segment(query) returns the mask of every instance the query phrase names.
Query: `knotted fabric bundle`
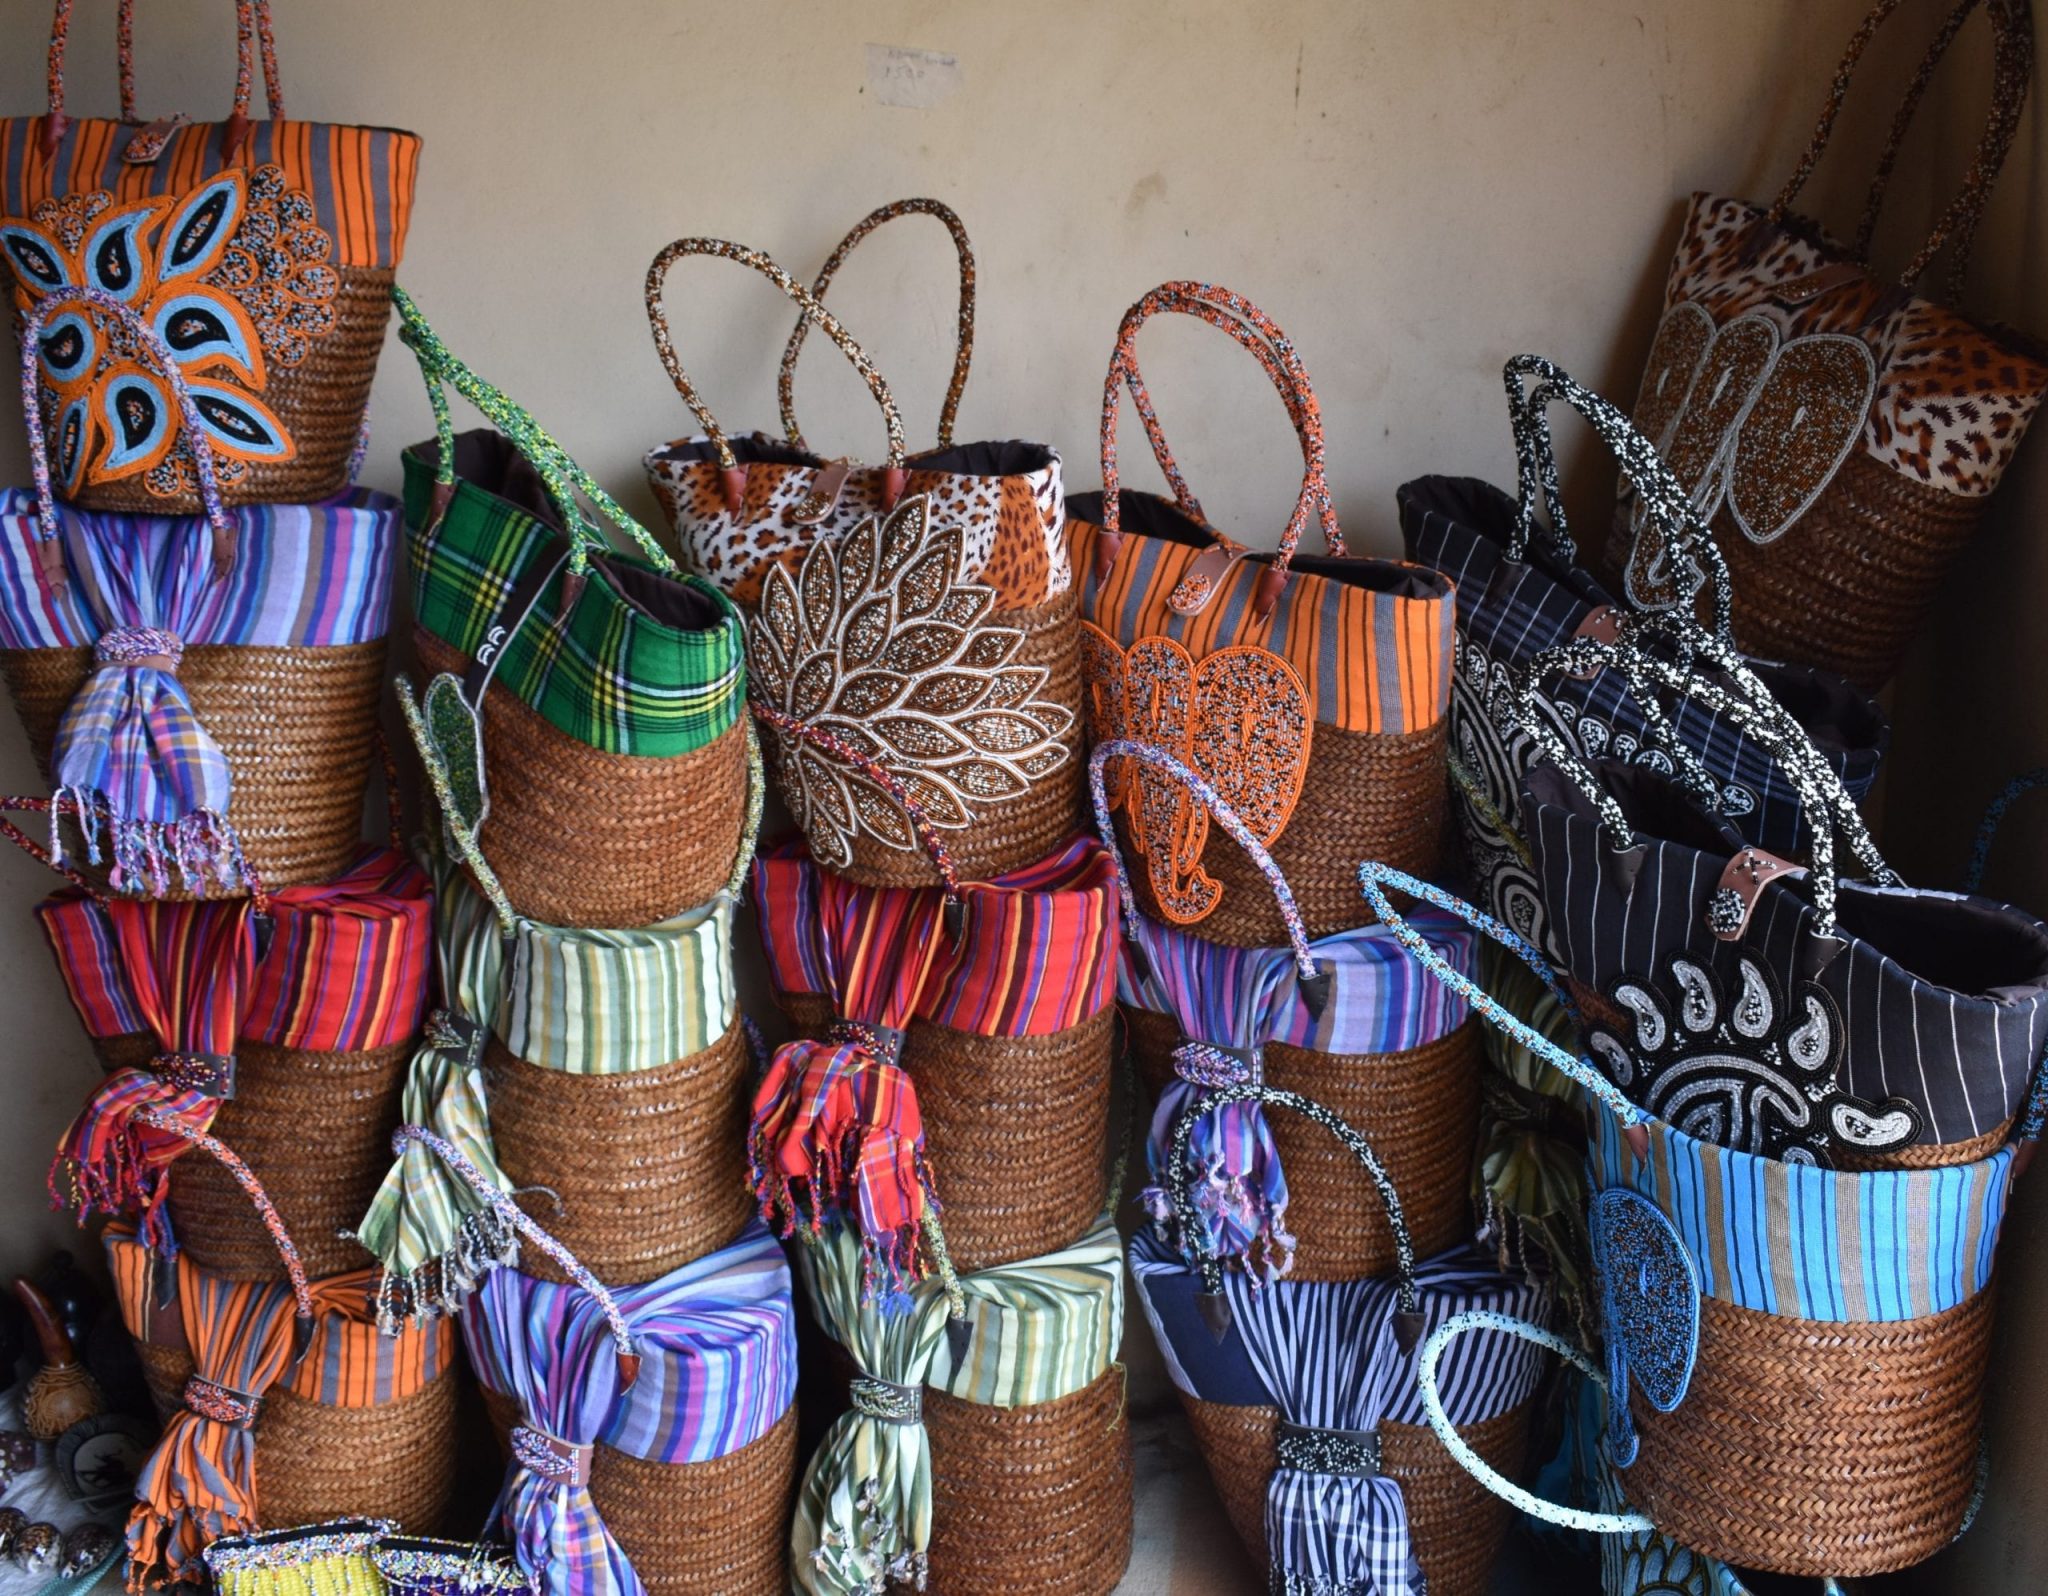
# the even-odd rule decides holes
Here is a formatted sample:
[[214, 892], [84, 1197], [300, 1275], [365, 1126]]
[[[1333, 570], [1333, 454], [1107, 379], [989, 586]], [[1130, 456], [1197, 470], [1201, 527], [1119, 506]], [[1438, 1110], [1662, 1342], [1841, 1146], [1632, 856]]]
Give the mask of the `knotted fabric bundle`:
[[[57, 801], [75, 808], [91, 861], [99, 863], [102, 835], [111, 854], [115, 889], [159, 896], [174, 885], [193, 892], [211, 880], [227, 891], [245, 887], [240, 845], [230, 822], [232, 779], [227, 758], [195, 714], [179, 670], [186, 649], [199, 645], [298, 648], [363, 644], [385, 636], [400, 506], [387, 496], [355, 490], [317, 504], [250, 506], [230, 512], [232, 564], [216, 567], [216, 530], [205, 517], [104, 514], [55, 508], [60, 559], [49, 559], [35, 493], [0, 491], [0, 649], [93, 649], [94, 668], [62, 717], [48, 763]], [[53, 810], [51, 851], [61, 857], [62, 839]]]
[[511, 1466], [494, 1510], [492, 1534], [512, 1545], [521, 1565], [542, 1589], [586, 1596], [642, 1596], [643, 1580], [601, 1516], [591, 1493], [592, 1453], [599, 1445], [647, 1462], [678, 1465], [722, 1459], [765, 1436], [783, 1420], [795, 1398], [795, 1325], [787, 1264], [773, 1238], [756, 1223], [737, 1242], [654, 1281], [609, 1292], [614, 1311], [580, 1284], [546, 1282], [507, 1268], [488, 1275], [461, 1318], [471, 1362], [486, 1389], [517, 1404]]
[[[1027, 1409], [1079, 1394], [1111, 1370], [1123, 1331], [1123, 1280], [1116, 1227], [1107, 1215], [1078, 1243], [1054, 1254], [961, 1277], [964, 1318], [954, 1318], [948, 1295], [935, 1280], [918, 1284], [903, 1312], [888, 1312], [867, 1297], [863, 1243], [852, 1231], [835, 1231], [797, 1253], [820, 1324], [852, 1359], [852, 1409], [834, 1422], [805, 1473], [791, 1535], [792, 1577], [797, 1589], [815, 1596], [862, 1596], [895, 1581], [924, 1588], [934, 1520], [933, 1458], [924, 1412], [925, 1389], [998, 1409]], [[1020, 1489], [1029, 1463], [1007, 1448], [995, 1462], [959, 1457], [948, 1468], [1016, 1466]], [[1074, 1494], [1086, 1482], [1032, 1478], [1033, 1501]], [[999, 1569], [1007, 1547], [986, 1542], [977, 1549], [987, 1568]], [[1115, 1503], [1079, 1503], [1080, 1510], [1109, 1515]], [[1098, 1418], [1090, 1418], [1104, 1445], [1115, 1444]]]
[[[1421, 1538], [1441, 1532], [1484, 1535], [1484, 1525], [1414, 1524], [1402, 1479], [1409, 1448], [1394, 1456], [1387, 1426], [1418, 1430], [1427, 1422], [1416, 1378], [1416, 1347], [1403, 1351], [1397, 1331], [1398, 1281], [1391, 1277], [1352, 1281], [1259, 1283], [1235, 1271], [1221, 1277], [1231, 1312], [1221, 1338], [1198, 1307], [1201, 1276], [1148, 1229], [1130, 1242], [1130, 1265], [1138, 1296], [1177, 1390], [1194, 1406], [1198, 1435], [1208, 1439], [1200, 1404], [1277, 1410], [1276, 1465], [1263, 1489], [1263, 1526], [1272, 1588], [1306, 1596], [1420, 1596], [1432, 1546]], [[1447, 1408], [1460, 1429], [1497, 1420], [1529, 1400], [1543, 1371], [1541, 1350], [1506, 1335], [1464, 1337], [1443, 1366], [1441, 1385]], [[1476, 1252], [1462, 1249], [1422, 1263], [1413, 1277], [1426, 1331], [1469, 1309], [1542, 1318], [1547, 1303], [1541, 1286], [1501, 1274]], [[1228, 1501], [1248, 1483], [1222, 1477], [1221, 1459], [1211, 1461]], [[1426, 1434], [1415, 1437], [1452, 1474], [1457, 1467]]]
[[1083, 835], [1032, 866], [956, 889], [866, 887], [818, 867], [800, 839], [766, 850], [753, 865], [756, 903], [771, 979], [779, 992], [828, 998], [836, 1018], [827, 1035], [793, 1041], [778, 1050], [754, 1097], [750, 1172], [764, 1216], [786, 1236], [801, 1226], [815, 1237], [833, 1222], [850, 1224], [861, 1240], [863, 1291], [893, 1297], [909, 1291], [936, 1263], [926, 1222], [938, 1206], [917, 1088], [900, 1060], [906, 1032], [918, 1023], [974, 1037], [1049, 1038], [1104, 1012], [1113, 1000], [1116, 952], [1109, 854]]
[[253, 1042], [308, 1052], [347, 1052], [393, 1046], [416, 1034], [425, 997], [431, 908], [426, 879], [415, 866], [391, 850], [370, 850], [332, 883], [288, 888], [269, 900], [266, 918], [249, 898], [207, 901], [103, 900], [73, 889], [46, 899], [37, 912], [84, 1028], [98, 1043], [147, 1034], [159, 1050], [149, 1070], [122, 1069], [109, 1076], [62, 1138], [49, 1180], [54, 1201], [80, 1215], [136, 1216], [149, 1246], [175, 1251], [164, 1206], [168, 1168], [189, 1145], [185, 1137], [137, 1117], [143, 1107], [168, 1115], [190, 1131], [205, 1132], [234, 1090], [237, 1043]]
[[[483, 1084], [482, 1054], [487, 1028], [503, 990], [505, 940], [495, 909], [448, 856], [434, 850], [427, 861], [435, 887], [437, 952], [443, 1006], [430, 1015], [404, 1087], [402, 1114], [407, 1123], [424, 1125], [463, 1153], [493, 1188], [506, 1191], [511, 1185], [496, 1162]], [[490, 1268], [516, 1260], [519, 1237], [500, 1211], [426, 1147], [411, 1143], [400, 1152], [357, 1230], [357, 1240], [386, 1266], [378, 1284], [379, 1323], [389, 1331], [412, 1318], [457, 1310]]]

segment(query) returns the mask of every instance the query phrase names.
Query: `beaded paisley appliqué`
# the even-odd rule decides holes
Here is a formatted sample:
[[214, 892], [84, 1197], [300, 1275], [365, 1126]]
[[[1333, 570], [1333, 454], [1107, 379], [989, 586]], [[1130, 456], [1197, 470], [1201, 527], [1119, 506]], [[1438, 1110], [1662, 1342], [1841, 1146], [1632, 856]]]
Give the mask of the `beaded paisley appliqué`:
[[[1144, 637], [1125, 650], [1099, 628], [1085, 621], [1080, 629], [1094, 740], [1130, 739], [1172, 754], [1207, 780], [1261, 843], [1270, 845], [1286, 827], [1303, 788], [1314, 724], [1314, 713], [1300, 676], [1283, 656], [1256, 645], [1227, 646], [1196, 661], [1178, 641], [1162, 636]], [[1107, 768], [1109, 808], [1124, 810], [1129, 837], [1162, 913], [1177, 924], [1198, 923], [1217, 907], [1223, 888], [1200, 868], [1211, 823], [1208, 808], [1167, 772], [1135, 761], [1117, 760]]]
[[[332, 237], [317, 224], [312, 196], [287, 187], [282, 168], [267, 165], [221, 173], [185, 196], [154, 196], [119, 206], [107, 191], [68, 195], [39, 203], [32, 217], [0, 221], [0, 249], [12, 274], [19, 311], [76, 286], [95, 289], [127, 305], [163, 340], [181, 369], [224, 483], [236, 480], [251, 462], [284, 462], [296, 458], [296, 445], [273, 411], [257, 397], [277, 370], [294, 367], [335, 327], [334, 299], [340, 286]], [[168, 496], [190, 491], [196, 479], [168, 382], [143, 355], [129, 325], [82, 301], [48, 319], [39, 350], [41, 402], [60, 491], [140, 476], [151, 492]]]
[[[1024, 636], [1018, 629], [984, 624], [996, 601], [993, 589], [967, 579], [962, 530], [933, 524], [927, 499], [909, 498], [887, 517], [868, 517], [841, 539], [819, 539], [795, 573], [780, 565], [767, 571], [747, 650], [751, 690], [787, 716], [828, 733], [888, 769], [933, 826], [959, 830], [975, 822], [978, 806], [1015, 797], [1067, 761], [1074, 712], [1042, 695], [1050, 674], [1045, 667], [1013, 663]], [[852, 840], [862, 833], [905, 853], [919, 848], [909, 817], [897, 800], [863, 774], [803, 739], [778, 738], [783, 793], [821, 865], [840, 870], [852, 861]]]
[[1738, 959], [1732, 995], [1709, 967], [1681, 954], [1670, 958], [1663, 987], [1624, 978], [1612, 984], [1609, 996], [1629, 1020], [1625, 1034], [1594, 1024], [1587, 1042], [1609, 1077], [1640, 1107], [1696, 1139], [1756, 1155], [1833, 1168], [1838, 1147], [1873, 1153], [1907, 1145], [1920, 1135], [1922, 1117], [1911, 1103], [1895, 1098], [1875, 1106], [1850, 1097], [1836, 1080], [1844, 1033], [1841, 1018], [1829, 994], [1813, 983], [1799, 982], [1787, 1002], [1768, 968], [1745, 952]]

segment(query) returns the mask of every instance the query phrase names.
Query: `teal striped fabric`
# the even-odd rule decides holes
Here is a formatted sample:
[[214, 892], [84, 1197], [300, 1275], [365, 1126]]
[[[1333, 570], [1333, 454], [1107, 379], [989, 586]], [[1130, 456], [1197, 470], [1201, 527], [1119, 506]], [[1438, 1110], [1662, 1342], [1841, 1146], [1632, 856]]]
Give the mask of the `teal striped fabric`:
[[[970, 1332], [964, 1356], [956, 1357], [947, 1330], [951, 1307], [940, 1279], [928, 1277], [909, 1292], [909, 1308], [885, 1312], [872, 1297], [862, 1301], [862, 1245], [854, 1227], [834, 1227], [816, 1242], [795, 1249], [820, 1324], [850, 1354], [861, 1375], [902, 1387], [930, 1387], [969, 1401], [1008, 1408], [1040, 1404], [1083, 1390], [1113, 1365], [1123, 1331], [1124, 1281], [1118, 1232], [1107, 1214], [1081, 1241], [1059, 1252], [960, 1278]], [[834, 1422], [805, 1473], [791, 1536], [792, 1578], [798, 1590], [820, 1596], [864, 1596], [893, 1579], [922, 1586], [931, 1529], [931, 1457], [922, 1422], [895, 1422], [863, 1412], [857, 1407]]]
[[2012, 1147], [1970, 1164], [1946, 1168], [1850, 1173], [1766, 1158], [1700, 1142], [1667, 1124], [1648, 1119], [1649, 1159], [1637, 1161], [1612, 1115], [1596, 1110], [1592, 1158], [1598, 1188], [1630, 1187], [1646, 1197], [1670, 1219], [1698, 1269], [1702, 1293], [1733, 1305], [1787, 1317], [1832, 1322], [1889, 1322], [1929, 1316], [1964, 1303], [1988, 1283], [2011, 1182]]

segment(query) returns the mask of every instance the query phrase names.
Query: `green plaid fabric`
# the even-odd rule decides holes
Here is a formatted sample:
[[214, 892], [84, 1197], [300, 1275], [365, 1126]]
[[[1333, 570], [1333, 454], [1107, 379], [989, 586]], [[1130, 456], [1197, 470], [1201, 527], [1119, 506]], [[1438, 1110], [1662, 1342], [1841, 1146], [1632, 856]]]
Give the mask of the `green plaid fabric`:
[[[587, 585], [564, 627], [554, 624], [561, 611], [563, 576], [551, 576], [533, 613], [508, 643], [494, 678], [565, 734], [604, 752], [668, 758], [704, 747], [735, 724], [744, 704], [743, 635], [740, 616], [723, 594], [699, 577], [670, 578], [635, 556], [615, 552], [591, 563]], [[414, 618], [429, 634], [471, 659], [485, 643], [511, 592], [530, 573], [560, 559], [565, 547], [563, 533], [470, 481], [460, 480], [441, 524], [429, 528], [436, 473], [429, 454], [417, 446], [403, 455], [408, 550]], [[705, 630], [681, 630], [652, 620], [622, 599], [606, 568], [633, 568], [664, 580], [686, 582], [714, 604], [720, 620]]]

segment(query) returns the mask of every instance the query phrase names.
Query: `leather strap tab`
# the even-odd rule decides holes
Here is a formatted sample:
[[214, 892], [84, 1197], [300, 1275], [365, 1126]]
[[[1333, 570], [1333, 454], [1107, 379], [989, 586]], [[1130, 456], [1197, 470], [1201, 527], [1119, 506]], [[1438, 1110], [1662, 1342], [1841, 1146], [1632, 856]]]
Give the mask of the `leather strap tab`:
[[190, 119], [185, 113], [178, 113], [170, 117], [157, 120], [141, 128], [131, 138], [121, 154], [123, 162], [130, 165], [153, 165], [161, 158], [172, 134], [179, 127], [187, 124]]
[[206, 1420], [239, 1430], [253, 1429], [261, 1410], [261, 1399], [196, 1374], [188, 1378], [182, 1393], [183, 1404], [187, 1410]]
[[850, 472], [850, 464], [844, 459], [827, 463], [815, 473], [810, 488], [791, 513], [791, 520], [802, 526], [813, 526], [824, 522], [836, 507]]
[[1356, 1431], [1305, 1427], [1282, 1421], [1275, 1440], [1279, 1467], [1322, 1476], [1375, 1477], [1381, 1472], [1381, 1439], [1377, 1431]]
[[[1589, 638], [1603, 645], [1612, 645], [1619, 639], [1621, 614], [1614, 605], [1601, 605], [1590, 610], [1573, 633], [1573, 639]], [[1589, 680], [1598, 675], [1600, 666], [1580, 671], [1569, 671], [1562, 673], [1574, 680]]]
[[235, 1098], [236, 1062], [234, 1055], [183, 1053], [158, 1054], [152, 1061], [152, 1071], [166, 1084], [178, 1090], [197, 1092], [201, 1095], [226, 1101]]
[[1197, 615], [1206, 608], [1234, 564], [1248, 557], [1250, 550], [1225, 540], [1220, 540], [1201, 553], [1191, 564], [1169, 597], [1169, 606], [1180, 615]]
[[1805, 875], [1806, 869], [1754, 846], [1745, 848], [1730, 859], [1707, 903], [1706, 922], [1709, 930], [1721, 941], [1738, 941], [1744, 936], [1762, 890], [1773, 881]]

